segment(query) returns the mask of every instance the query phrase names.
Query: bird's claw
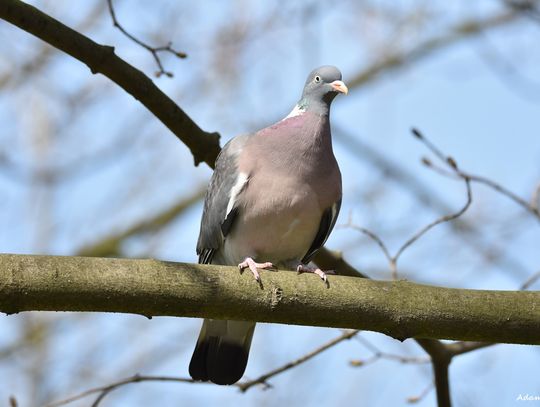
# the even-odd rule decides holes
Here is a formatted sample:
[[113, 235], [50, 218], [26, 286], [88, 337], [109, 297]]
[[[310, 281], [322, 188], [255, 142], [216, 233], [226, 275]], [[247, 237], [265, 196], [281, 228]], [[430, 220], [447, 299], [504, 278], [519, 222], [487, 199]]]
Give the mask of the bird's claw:
[[248, 257], [243, 261], [237, 265], [241, 273], [247, 268], [249, 268], [254, 277], [257, 282], [260, 282], [260, 276], [257, 268], [269, 270], [267, 269], [275, 269], [275, 266], [270, 262], [259, 263], [255, 262], [252, 258]]
[[311, 273], [315, 274], [319, 276], [323, 282], [327, 283], [327, 275], [332, 275], [336, 272], [332, 270], [322, 271], [320, 268], [308, 266], [307, 265], [299, 264], [296, 269], [298, 273], [298, 274], [305, 273]]

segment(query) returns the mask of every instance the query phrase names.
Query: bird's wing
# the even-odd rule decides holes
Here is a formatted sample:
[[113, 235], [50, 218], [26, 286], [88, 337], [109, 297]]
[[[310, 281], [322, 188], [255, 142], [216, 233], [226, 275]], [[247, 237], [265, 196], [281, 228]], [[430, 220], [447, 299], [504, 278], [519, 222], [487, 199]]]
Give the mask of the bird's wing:
[[[197, 245], [197, 253], [199, 257], [199, 263], [211, 263], [215, 252], [222, 247], [224, 239], [231, 230], [237, 217], [238, 211], [236, 204], [237, 199], [247, 183], [247, 176], [238, 170], [237, 162], [249, 135], [234, 138], [224, 146], [216, 161], [216, 166], [206, 193], [199, 237]], [[189, 367], [190, 374], [195, 380], [210, 381], [218, 384], [227, 385], [233, 384], [241, 378], [246, 368], [251, 342], [255, 326], [255, 322], [237, 321], [225, 321], [205, 319]]]
[[247, 176], [238, 172], [237, 159], [250, 135], [242, 135], [234, 138], [224, 146], [216, 161], [216, 166], [206, 193], [202, 218], [197, 246], [197, 253], [199, 257], [199, 263], [207, 264], [211, 262], [216, 251], [222, 246], [224, 238], [230, 231], [236, 218], [237, 210], [235, 203], [239, 195], [247, 183]]
[[323, 246], [330, 234], [335, 225], [340, 210], [341, 204], [341, 198], [332, 205], [324, 211], [320, 222], [318, 231], [308, 251], [302, 260], [303, 263], [306, 264], [310, 262], [312, 258], [319, 249]]

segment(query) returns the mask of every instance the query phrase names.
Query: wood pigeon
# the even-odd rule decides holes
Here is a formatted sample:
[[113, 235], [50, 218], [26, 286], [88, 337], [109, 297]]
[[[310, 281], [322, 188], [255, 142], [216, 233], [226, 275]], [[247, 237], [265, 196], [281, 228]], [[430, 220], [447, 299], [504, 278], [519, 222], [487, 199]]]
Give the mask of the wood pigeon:
[[[206, 194], [197, 248], [200, 264], [238, 265], [241, 270], [248, 268], [258, 282], [260, 278], [257, 268], [266, 269], [277, 267], [315, 273], [326, 283], [326, 274], [318, 268], [308, 265], [315, 252], [323, 246], [335, 224], [340, 208], [342, 195], [341, 174], [332, 149], [329, 115], [331, 102], [338, 93], [349, 93], [339, 70], [332, 66], [322, 66], [309, 73], [301, 98], [289, 115], [282, 120], [253, 134], [235, 137], [225, 145], [217, 159], [215, 169]], [[241, 378], [246, 368], [255, 322], [214, 320], [205, 318], [189, 367], [192, 379], [226, 385], [234, 384]]]

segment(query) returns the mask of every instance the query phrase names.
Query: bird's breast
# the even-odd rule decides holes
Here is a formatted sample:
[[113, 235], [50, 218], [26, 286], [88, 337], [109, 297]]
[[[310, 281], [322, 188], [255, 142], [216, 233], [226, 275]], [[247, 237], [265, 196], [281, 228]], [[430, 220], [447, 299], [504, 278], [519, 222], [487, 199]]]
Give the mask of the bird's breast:
[[270, 261], [277, 264], [288, 264], [293, 260], [299, 261], [306, 253], [311, 245], [317, 233], [325, 206], [321, 202], [321, 192], [300, 177], [281, 176], [264, 172], [264, 176], [251, 176], [247, 186], [239, 201], [239, 208], [238, 219], [233, 229], [224, 241], [224, 253], [229, 261], [236, 263], [241, 261], [246, 257], [252, 257], [258, 261]]

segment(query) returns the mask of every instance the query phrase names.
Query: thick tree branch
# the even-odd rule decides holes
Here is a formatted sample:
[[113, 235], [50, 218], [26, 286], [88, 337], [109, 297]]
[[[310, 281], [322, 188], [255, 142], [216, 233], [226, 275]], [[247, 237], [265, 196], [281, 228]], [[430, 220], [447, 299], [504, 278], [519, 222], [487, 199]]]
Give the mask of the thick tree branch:
[[1, 0], [0, 5], [0, 18], [5, 20], [32, 34], [86, 64], [94, 74], [101, 73], [110, 79], [139, 101], [176, 135], [191, 151], [194, 157], [195, 163], [205, 162], [212, 167], [220, 150], [218, 133], [208, 133], [199, 128], [190, 117], [153, 83], [151, 79], [116, 55], [113, 47], [98, 44], [85, 36], [29, 5], [17, 0]]
[[329, 289], [315, 276], [284, 272], [263, 272], [263, 289], [248, 274], [241, 275], [234, 267], [165, 262], [154, 260], [138, 260], [48, 256], [14, 255], [0, 255], [0, 311], [8, 313], [37, 310], [58, 311], [85, 311], [133, 313], [148, 316], [170, 316], [199, 317], [359, 329], [377, 331], [402, 340], [411, 337], [468, 340], [509, 343], [540, 344], [540, 292], [488, 291], [444, 288], [415, 284], [405, 281], [387, 282], [341, 276], [331, 276]]

